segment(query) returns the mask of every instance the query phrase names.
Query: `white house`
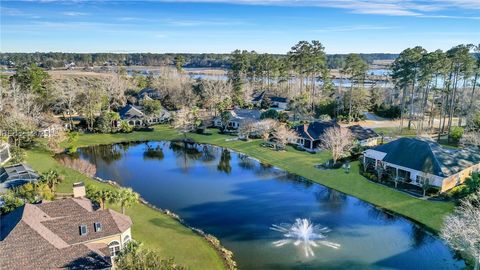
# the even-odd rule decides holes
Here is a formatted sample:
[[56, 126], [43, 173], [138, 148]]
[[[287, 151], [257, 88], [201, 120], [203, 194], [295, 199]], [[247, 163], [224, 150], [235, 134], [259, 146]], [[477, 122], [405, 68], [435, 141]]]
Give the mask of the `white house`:
[[386, 173], [402, 181], [413, 185], [422, 186], [425, 180], [431, 186], [438, 187], [440, 192], [444, 192], [464, 182], [467, 177], [469, 177], [472, 172], [480, 170], [480, 152], [476, 149], [448, 149], [444, 148], [435, 142], [426, 139], [408, 138], [401, 138], [394, 141], [364, 151], [363, 160], [365, 166], [376, 169], [381, 166]]
[[147, 117], [144, 113], [142, 107], [128, 104], [119, 111], [120, 118], [125, 121], [131, 126], [153, 125], [163, 123], [171, 118], [170, 112], [162, 108], [157, 115]]
[[[235, 130], [239, 128], [242, 123], [246, 121], [256, 121], [260, 120], [261, 113], [260, 110], [240, 109], [234, 109], [229, 112], [229, 118], [226, 125], [227, 129]], [[213, 126], [216, 127], [220, 128], [224, 125], [220, 116], [218, 116], [213, 119]]]

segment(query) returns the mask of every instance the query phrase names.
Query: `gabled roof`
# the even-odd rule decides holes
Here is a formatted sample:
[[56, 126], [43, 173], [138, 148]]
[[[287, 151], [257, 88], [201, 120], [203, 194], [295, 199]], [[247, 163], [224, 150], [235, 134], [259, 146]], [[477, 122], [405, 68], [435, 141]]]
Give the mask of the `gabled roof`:
[[480, 151], [471, 149], [447, 149], [432, 141], [424, 139], [410, 138], [401, 138], [383, 145], [378, 146], [372, 149], [386, 154], [382, 161], [416, 170], [430, 173], [437, 176], [446, 177], [458, 173], [464, 169], [474, 165], [480, 163]]
[[262, 101], [265, 95], [265, 91], [262, 91], [262, 92], [255, 96], [254, 97], [252, 100], [252, 102], [258, 102]]
[[145, 88], [143, 89], [138, 92], [138, 96], [141, 96], [145, 94], [151, 94], [156, 92], [156, 90], [151, 88]]
[[339, 127], [339, 126], [336, 122], [330, 121], [324, 121], [320, 122], [316, 121], [311, 123], [295, 126], [294, 129], [299, 136], [306, 139], [313, 140], [319, 140], [320, 138], [328, 128]]
[[372, 138], [376, 138], [380, 136], [374, 131], [371, 129], [361, 127], [363, 126], [357, 125], [351, 125], [353, 126], [349, 126], [348, 128], [353, 134], [356, 139], [360, 141]]
[[[119, 234], [131, 227], [132, 223], [129, 217], [111, 210], [94, 210], [89, 200], [84, 198], [71, 198], [39, 204], [26, 204], [5, 216], [1, 216], [0, 230], [0, 263], [6, 269], [54, 269], [58, 268], [81, 269], [102, 269], [110, 267], [110, 260], [105, 253], [107, 246], [103, 244], [92, 245], [91, 241]], [[81, 236], [79, 232], [80, 225], [87, 225], [88, 234]], [[102, 230], [96, 233], [94, 229], [94, 222], [101, 222]]]
[[141, 107], [129, 104], [119, 110], [119, 114], [122, 120], [123, 119], [141, 118], [145, 115], [144, 114]]
[[240, 120], [238, 121], [245, 120], [259, 120], [261, 115], [261, 114], [260, 110], [244, 109], [235, 109], [231, 111], [231, 120]]
[[270, 99], [273, 102], [285, 103], [287, 102], [287, 98], [275, 96], [271, 96]]

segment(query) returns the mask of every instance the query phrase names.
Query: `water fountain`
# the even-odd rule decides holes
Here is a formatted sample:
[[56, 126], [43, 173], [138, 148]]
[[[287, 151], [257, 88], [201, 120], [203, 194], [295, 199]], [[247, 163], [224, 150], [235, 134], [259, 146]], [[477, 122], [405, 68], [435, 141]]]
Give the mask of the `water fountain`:
[[273, 242], [276, 247], [280, 247], [289, 244], [302, 247], [306, 257], [315, 256], [313, 248], [317, 247], [321, 245], [329, 247], [336, 249], [341, 248], [339, 244], [331, 242], [325, 240], [326, 238], [326, 233], [330, 232], [330, 229], [326, 227], [322, 227], [319, 225], [315, 225], [307, 219], [303, 219], [297, 218], [293, 224], [289, 224], [283, 223], [279, 225], [272, 225], [270, 229], [283, 233], [284, 239]]

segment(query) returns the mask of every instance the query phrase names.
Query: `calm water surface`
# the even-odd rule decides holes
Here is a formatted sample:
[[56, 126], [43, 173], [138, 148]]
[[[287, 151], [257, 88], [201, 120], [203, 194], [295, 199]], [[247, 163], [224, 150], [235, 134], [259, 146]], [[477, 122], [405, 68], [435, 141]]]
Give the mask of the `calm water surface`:
[[[218, 237], [227, 248], [233, 251], [241, 269], [460, 269], [464, 263], [455, 259], [453, 254], [442, 241], [430, 235], [406, 219], [391, 215], [353, 197], [345, 195], [320, 185], [311, 183], [272, 167], [260, 163], [243, 155], [225, 149], [204, 145], [196, 145], [186, 149], [181, 145], [165, 142], [151, 142], [136, 144], [120, 144], [79, 149], [79, 157], [97, 165], [97, 177], [114, 180], [123, 186], [130, 186], [143, 197], [156, 206], [176, 212], [190, 224]], [[314, 256], [306, 256], [303, 244], [287, 243], [279, 248], [272, 243], [284, 239], [282, 234], [271, 229], [272, 224], [293, 223], [296, 218], [308, 218], [311, 222], [331, 228], [325, 240], [341, 245], [338, 249], [321, 245], [312, 248]]]

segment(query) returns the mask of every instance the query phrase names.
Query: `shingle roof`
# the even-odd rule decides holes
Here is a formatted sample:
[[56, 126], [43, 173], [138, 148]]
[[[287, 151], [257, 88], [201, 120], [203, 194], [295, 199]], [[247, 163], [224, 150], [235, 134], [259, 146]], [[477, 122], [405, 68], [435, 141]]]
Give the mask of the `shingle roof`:
[[243, 109], [234, 109], [231, 113], [233, 119], [236, 119], [240, 121], [249, 119], [252, 120], [259, 120], [261, 115], [261, 113], [259, 110]]
[[348, 128], [353, 134], [356, 139], [360, 141], [372, 138], [376, 138], [380, 136], [374, 131], [371, 129], [361, 127], [363, 126], [357, 125], [351, 125], [353, 126], [349, 126]]
[[336, 122], [330, 121], [326, 121], [320, 122], [316, 121], [308, 124], [299, 125], [294, 127], [294, 129], [300, 137], [305, 138], [311, 140], [319, 140], [320, 138], [323, 134], [328, 128], [339, 127], [339, 126]]
[[[106, 244], [94, 244], [86, 242], [118, 234], [130, 228], [132, 223], [129, 217], [111, 210], [93, 210], [91, 203], [88, 199], [80, 198], [67, 199], [44, 203], [36, 205], [27, 204], [6, 215], [1, 217], [0, 228], [0, 269], [52, 269], [57, 268], [80, 269], [102, 269], [110, 267]], [[88, 225], [88, 235], [80, 236], [79, 231], [79, 225]], [[99, 232], [95, 232], [93, 222], [100, 222], [103, 229]]]
[[480, 152], [472, 149], [447, 149], [432, 141], [424, 139], [410, 138], [401, 138], [383, 145], [378, 146], [372, 149], [374, 150], [387, 153], [383, 160], [387, 162], [420, 171], [428, 172], [437, 176], [446, 177], [454, 174], [464, 169], [474, 165], [480, 163]]
[[258, 102], [263, 100], [265, 93], [265, 91], [262, 91], [262, 92], [255, 96], [252, 100], [252, 102]]
[[119, 110], [119, 115], [121, 118], [122, 119], [126, 119], [141, 118], [145, 115], [144, 114], [141, 107], [129, 104]]
[[287, 102], [287, 98], [275, 96], [271, 96], [270, 99], [273, 102], [278, 102], [285, 103]]

